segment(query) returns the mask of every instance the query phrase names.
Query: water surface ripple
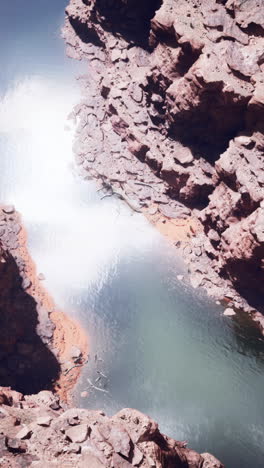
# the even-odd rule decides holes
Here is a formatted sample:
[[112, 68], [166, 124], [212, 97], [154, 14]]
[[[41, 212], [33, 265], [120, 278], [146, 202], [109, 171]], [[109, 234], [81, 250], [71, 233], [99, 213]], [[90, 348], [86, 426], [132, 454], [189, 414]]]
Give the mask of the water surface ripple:
[[[64, 55], [64, 44], [59, 38], [59, 27], [66, 1], [29, 0], [25, 2], [14, 0], [1, 6], [0, 30], [2, 53], [0, 76], [0, 145], [1, 151], [0, 202], [13, 203], [21, 213], [29, 236], [29, 247], [39, 272], [45, 273], [45, 284], [58, 305], [81, 322], [89, 334], [92, 358], [83, 373], [75, 395], [76, 403], [89, 408], [103, 408], [110, 414], [124, 407], [135, 407], [148, 413], [159, 421], [162, 431], [179, 439], [188, 440], [191, 447], [201, 452], [210, 451], [220, 458], [228, 468], [262, 468], [264, 455], [263, 438], [264, 434], [263, 421], [264, 353], [263, 344], [244, 317], [227, 318], [222, 315], [223, 310], [201, 292], [177, 280], [177, 274], [184, 272], [184, 267], [172, 248], [147, 223], [140, 215], [131, 212], [119, 202], [112, 199], [100, 200], [95, 184], [80, 179], [76, 173], [71, 149], [74, 129], [66, 117], [80, 97], [73, 76], [79, 71], [86, 71], [86, 65], [68, 61]], [[90, 389], [87, 378], [94, 382], [99, 378], [98, 370], [106, 375], [105, 392]], [[83, 390], [91, 391], [88, 399], [79, 398]], [[102, 361], [94, 360], [95, 352]], [[10, 37], [10, 23], [13, 33]]]

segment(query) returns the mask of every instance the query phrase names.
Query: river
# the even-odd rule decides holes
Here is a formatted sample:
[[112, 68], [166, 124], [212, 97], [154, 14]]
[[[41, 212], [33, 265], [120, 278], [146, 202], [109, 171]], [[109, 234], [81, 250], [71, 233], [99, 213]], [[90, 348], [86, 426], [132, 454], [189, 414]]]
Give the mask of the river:
[[[264, 455], [264, 404], [263, 399], [264, 377], [264, 343], [243, 316], [233, 318], [223, 317], [223, 308], [199, 290], [192, 289], [188, 282], [184, 266], [176, 252], [147, 222], [140, 214], [133, 213], [119, 201], [109, 198], [101, 200], [95, 183], [79, 178], [71, 150], [75, 126], [66, 118], [81, 97], [75, 75], [87, 72], [87, 65], [66, 59], [64, 45], [59, 32], [66, 0], [13, 1], [1, 4], [0, 32], [1, 44], [0, 94], [0, 201], [14, 205], [21, 212], [28, 235], [29, 250], [40, 272], [45, 274], [45, 285], [59, 307], [82, 323], [89, 336], [91, 358], [75, 390], [75, 403], [84, 407], [103, 409], [110, 414], [124, 407], [134, 407], [149, 414], [159, 422], [161, 430], [178, 439], [188, 440], [190, 446], [200, 452], [210, 451], [225, 463], [226, 468], [262, 468]], [[98, 386], [104, 390], [91, 390], [88, 379], [95, 384], [99, 376]], [[79, 397], [84, 389], [90, 392], [89, 398]], [[176, 278], [180, 273], [185, 278], [181, 281]]]

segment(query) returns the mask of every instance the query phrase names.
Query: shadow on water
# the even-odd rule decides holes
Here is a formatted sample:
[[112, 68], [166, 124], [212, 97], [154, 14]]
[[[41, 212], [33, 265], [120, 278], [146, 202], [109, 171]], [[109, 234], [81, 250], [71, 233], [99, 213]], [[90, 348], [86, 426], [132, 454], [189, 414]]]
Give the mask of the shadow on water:
[[0, 264], [1, 273], [0, 288], [0, 386], [10, 386], [15, 390], [28, 394], [36, 393], [44, 389], [52, 390], [54, 386], [54, 382], [58, 378], [60, 367], [58, 362], [55, 357], [37, 334], [38, 318], [37, 303], [30, 295], [23, 290], [22, 285], [22, 280], [16, 263], [13, 257], [10, 253], [4, 253], [4, 259], [5, 263]]
[[264, 364], [264, 339], [260, 332], [259, 328], [245, 312], [239, 311], [237, 315], [233, 317], [230, 327], [231, 330], [238, 346], [237, 351], [242, 354], [246, 356], [252, 356], [256, 358], [259, 362]]

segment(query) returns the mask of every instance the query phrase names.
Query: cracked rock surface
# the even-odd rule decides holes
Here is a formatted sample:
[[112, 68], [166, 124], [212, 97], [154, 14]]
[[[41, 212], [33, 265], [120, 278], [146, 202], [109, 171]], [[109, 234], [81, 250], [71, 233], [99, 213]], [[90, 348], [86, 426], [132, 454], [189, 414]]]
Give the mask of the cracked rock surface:
[[186, 442], [180, 442], [172, 439], [160, 433], [157, 423], [149, 417], [134, 409], [123, 409], [110, 418], [100, 411], [72, 408], [62, 408], [58, 397], [48, 391], [42, 391], [36, 395], [24, 396], [7, 388], [0, 387], [0, 463], [2, 468], [17, 468], [29, 466], [43, 468], [55, 466], [63, 468], [73, 466], [81, 468], [121, 468], [136, 467], [149, 468], [153, 467], [182, 468], [224, 468], [218, 459], [207, 453], [201, 455], [186, 447]]
[[121, 190], [126, 198], [136, 201], [141, 211], [151, 215], [154, 211], [166, 218], [186, 218], [193, 216], [200, 220], [202, 227], [184, 250], [193, 285], [205, 287], [210, 294], [220, 299], [228, 298], [234, 307], [248, 311], [263, 332], [263, 293], [264, 267], [263, 263], [264, 157], [264, 4], [263, 0], [230, 0], [226, 1], [174, 0], [139, 1], [135, 0], [71, 0], [66, 10], [66, 18], [63, 32], [69, 57], [88, 60], [88, 74], [79, 78], [83, 88], [83, 100], [74, 110], [70, 117], [79, 121], [74, 149], [81, 174], [85, 177], [97, 179], [106, 189]]
[[37, 302], [28, 290], [32, 283], [27, 274], [28, 270], [25, 259], [22, 255], [21, 236], [22, 227], [20, 217], [12, 206], [1, 206], [0, 211], [0, 384], [14, 388], [22, 392], [37, 392], [44, 388], [52, 389], [60, 372], [60, 365], [50, 349], [55, 325], [49, 317], [49, 311], [41, 302]]

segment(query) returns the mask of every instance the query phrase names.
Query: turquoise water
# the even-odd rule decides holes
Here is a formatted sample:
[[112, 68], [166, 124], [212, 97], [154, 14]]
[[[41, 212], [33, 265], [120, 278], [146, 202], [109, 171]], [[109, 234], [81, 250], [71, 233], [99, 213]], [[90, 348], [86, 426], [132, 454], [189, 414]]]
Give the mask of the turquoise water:
[[[94, 183], [79, 179], [71, 150], [75, 126], [66, 117], [81, 97], [73, 75], [87, 71], [87, 65], [67, 60], [64, 54], [64, 45], [59, 36], [59, 27], [63, 20], [64, 1], [33, 1], [22, 2], [17, 0], [3, 5], [0, 26], [2, 65], [0, 72], [0, 147], [1, 151], [0, 198], [2, 202], [13, 203], [22, 214], [29, 236], [29, 247], [38, 269], [46, 276], [45, 285], [59, 306], [74, 317], [79, 319], [89, 334], [91, 358], [83, 373], [75, 393], [75, 403], [88, 408], [104, 408], [109, 415], [123, 407], [135, 407], [149, 414], [159, 421], [161, 430], [178, 439], [188, 440], [190, 446], [201, 452], [210, 451], [222, 460], [228, 468], [263, 467], [264, 406], [262, 393], [264, 384], [264, 342], [243, 316], [233, 318], [223, 317], [223, 309], [201, 291], [192, 289], [189, 285], [182, 261], [160, 235], [138, 214], [130, 212], [122, 203], [109, 198], [102, 201]], [[80, 398], [81, 391], [89, 391], [89, 398]], [[92, 389], [87, 379], [101, 389]], [[179, 273], [184, 275], [183, 281], [176, 280]], [[97, 381], [100, 371], [106, 376]]]

